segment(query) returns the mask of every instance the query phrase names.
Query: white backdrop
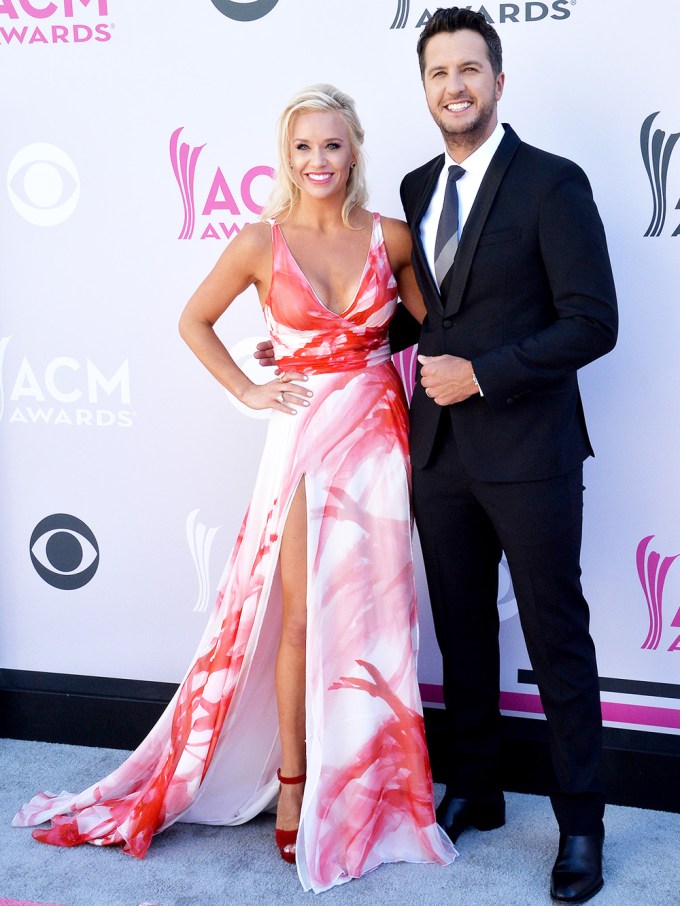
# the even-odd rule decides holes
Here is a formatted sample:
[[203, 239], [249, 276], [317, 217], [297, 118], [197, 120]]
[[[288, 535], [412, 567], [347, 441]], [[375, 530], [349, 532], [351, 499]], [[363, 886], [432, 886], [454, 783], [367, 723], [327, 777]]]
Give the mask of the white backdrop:
[[[291, 94], [308, 83], [330, 80], [355, 97], [366, 130], [372, 208], [398, 217], [401, 175], [440, 152], [440, 139], [423, 100], [414, 47], [427, 12], [424, 2], [403, 0], [254, 0], [146, 0], [0, 0], [0, 70], [5, 91], [0, 156], [7, 187], [0, 201], [2, 292], [0, 307], [0, 523], [3, 541], [0, 568], [0, 665], [12, 669], [179, 681], [202, 630], [216, 583], [247, 505], [266, 423], [236, 406], [182, 345], [175, 326], [185, 301], [239, 227], [256, 219], [275, 164], [274, 122]], [[658, 0], [641, 17], [637, 0], [565, 0], [507, 3], [490, 0], [483, 6], [503, 40], [507, 81], [500, 114], [526, 141], [578, 161], [589, 175], [607, 231], [620, 298], [622, 334], [615, 353], [585, 369], [580, 379], [597, 459], [588, 461], [583, 566], [599, 657], [605, 717], [610, 724], [680, 734], [680, 577], [678, 509], [678, 275], [680, 150], [673, 148], [680, 128], [676, 65], [680, 3]], [[517, 671], [530, 669], [505, 571], [501, 590], [504, 712], [538, 717], [536, 687]], [[236, 302], [219, 326], [226, 343], [249, 368], [252, 347], [265, 328], [254, 292]], [[420, 670], [426, 701], [440, 699], [440, 675], [421, 570], [422, 652]], [[655, 112], [649, 135], [640, 131]]]

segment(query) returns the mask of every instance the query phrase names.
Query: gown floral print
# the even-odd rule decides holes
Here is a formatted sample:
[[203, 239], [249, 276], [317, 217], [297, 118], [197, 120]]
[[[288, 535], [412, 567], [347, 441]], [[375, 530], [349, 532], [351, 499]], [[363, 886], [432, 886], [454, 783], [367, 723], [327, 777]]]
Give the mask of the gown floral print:
[[215, 605], [194, 659], [173, 700], [149, 735], [118, 769], [80, 794], [38, 794], [15, 816], [14, 825], [52, 824], [32, 832], [36, 839], [59, 846], [123, 844], [124, 851], [142, 859], [154, 835], [176, 821], [229, 825], [244, 823], [276, 802], [280, 751], [273, 673], [282, 614], [278, 554], [288, 509], [301, 481], [306, 488], [308, 536], [306, 725], [307, 773], [296, 852], [297, 870], [304, 889], [319, 892], [367, 872], [382, 863], [400, 861], [450, 863], [456, 850], [435, 822], [432, 785], [416, 674], [417, 618], [411, 546], [407, 409], [401, 381], [391, 361], [386, 329], [397, 305], [397, 291], [376, 213], [366, 264], [353, 301], [341, 315], [325, 308], [294, 259], [277, 224], [272, 222], [273, 276], [264, 311], [279, 367], [308, 374], [312, 403], [294, 417], [273, 411], [253, 497], [224, 573]]

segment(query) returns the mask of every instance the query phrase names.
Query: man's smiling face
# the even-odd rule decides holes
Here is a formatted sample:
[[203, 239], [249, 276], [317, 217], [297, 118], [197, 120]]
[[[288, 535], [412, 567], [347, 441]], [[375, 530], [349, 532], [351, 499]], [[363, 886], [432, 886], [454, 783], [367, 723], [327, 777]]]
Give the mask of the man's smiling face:
[[464, 29], [454, 32], [442, 32], [434, 35], [425, 46], [423, 80], [428, 107], [448, 146], [465, 148], [469, 154], [489, 137], [497, 123], [497, 103], [502, 94], [505, 74], [494, 75], [484, 38], [475, 31]]

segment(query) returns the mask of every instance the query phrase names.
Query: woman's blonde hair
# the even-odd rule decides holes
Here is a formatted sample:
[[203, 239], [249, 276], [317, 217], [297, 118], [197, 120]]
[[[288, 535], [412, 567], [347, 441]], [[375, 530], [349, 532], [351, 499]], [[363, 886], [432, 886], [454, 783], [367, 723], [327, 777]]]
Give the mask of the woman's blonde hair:
[[316, 84], [303, 89], [291, 99], [278, 120], [278, 169], [271, 194], [261, 216], [263, 220], [273, 219], [284, 220], [288, 217], [300, 198], [300, 189], [291, 177], [289, 164], [291, 139], [290, 132], [293, 117], [299, 113], [322, 112], [336, 112], [340, 114], [348, 126], [351, 146], [356, 165], [351, 168], [347, 184], [347, 193], [342, 212], [343, 223], [350, 228], [349, 215], [353, 207], [366, 205], [368, 198], [365, 176], [365, 162], [361, 148], [364, 140], [364, 131], [360, 124], [353, 99], [330, 84]]

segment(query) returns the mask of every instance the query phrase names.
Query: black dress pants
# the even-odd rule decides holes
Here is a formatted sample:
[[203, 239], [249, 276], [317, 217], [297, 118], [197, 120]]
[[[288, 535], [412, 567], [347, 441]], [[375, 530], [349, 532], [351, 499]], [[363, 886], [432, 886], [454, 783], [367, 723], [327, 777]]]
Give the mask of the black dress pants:
[[589, 633], [589, 610], [581, 589], [579, 564], [582, 526], [582, 467], [560, 477], [528, 482], [485, 482], [473, 479], [462, 465], [448, 416], [441, 419], [435, 447], [426, 468], [413, 470], [414, 510], [422, 547], [436, 634], [443, 658], [443, 678], [449, 764], [447, 788], [460, 797], [483, 798], [501, 790], [499, 758], [500, 743], [498, 613], [498, 566], [503, 551], [508, 563], [525, 641], [548, 723], [556, 788], [551, 798], [561, 832], [572, 834], [596, 833], [600, 828], [605, 802], [597, 776], [602, 746], [602, 723], [595, 649]]

